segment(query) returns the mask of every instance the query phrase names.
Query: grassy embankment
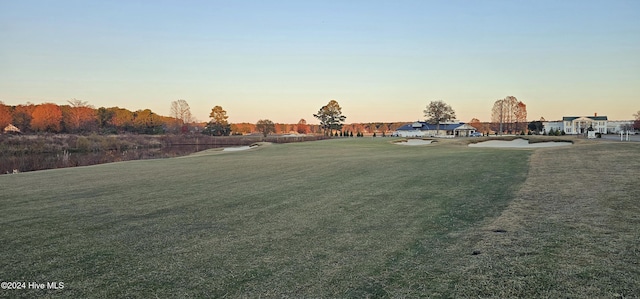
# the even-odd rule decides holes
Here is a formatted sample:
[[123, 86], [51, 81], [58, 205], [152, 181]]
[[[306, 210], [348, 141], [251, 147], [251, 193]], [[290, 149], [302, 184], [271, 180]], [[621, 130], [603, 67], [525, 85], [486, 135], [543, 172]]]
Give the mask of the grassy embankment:
[[640, 294], [639, 239], [638, 169], [640, 152], [638, 144], [583, 142], [568, 148], [525, 150], [470, 148], [453, 139], [426, 146], [402, 146], [389, 144], [388, 139], [365, 138], [265, 146], [247, 151], [228, 153], [217, 151], [175, 159], [137, 161], [0, 176], [0, 237], [0, 279], [4, 281], [64, 281], [64, 290], [0, 290], [0, 296], [103, 297], [392, 297], [425, 295], [435, 297], [626, 297]]

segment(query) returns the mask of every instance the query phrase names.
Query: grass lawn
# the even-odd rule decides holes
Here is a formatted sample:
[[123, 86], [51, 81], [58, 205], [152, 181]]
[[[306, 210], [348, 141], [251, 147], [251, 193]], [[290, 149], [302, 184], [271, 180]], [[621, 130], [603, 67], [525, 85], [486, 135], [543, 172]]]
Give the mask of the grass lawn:
[[0, 280], [23, 282], [64, 282], [63, 290], [0, 290], [0, 297], [151, 298], [202, 297], [234, 298], [241, 297], [524, 297], [631, 297], [640, 295], [640, 176], [640, 144], [586, 141], [564, 148], [527, 150], [470, 148], [462, 141], [445, 140], [426, 146], [393, 146], [388, 138], [354, 138], [300, 143], [265, 145], [253, 150], [234, 152], [209, 151], [182, 158], [125, 162], [0, 176]]

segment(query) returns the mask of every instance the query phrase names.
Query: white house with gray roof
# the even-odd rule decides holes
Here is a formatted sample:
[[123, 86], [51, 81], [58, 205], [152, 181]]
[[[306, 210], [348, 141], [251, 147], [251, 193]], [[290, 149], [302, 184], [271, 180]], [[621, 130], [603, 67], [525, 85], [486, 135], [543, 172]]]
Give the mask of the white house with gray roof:
[[583, 134], [587, 132], [592, 130], [598, 133], [605, 134], [607, 133], [607, 124], [608, 120], [607, 116], [599, 116], [598, 117], [596, 113], [594, 116], [568, 117], [563, 117], [563, 131], [567, 134]]
[[435, 124], [430, 124], [426, 122], [418, 121], [411, 124], [404, 125], [396, 130], [393, 134], [394, 136], [405, 137], [446, 137], [469, 136], [478, 130], [469, 124], [461, 123], [441, 123], [439, 127]]
[[547, 121], [543, 122], [544, 129], [547, 133], [552, 130], [557, 131], [562, 131], [566, 134], [576, 135], [577, 134], [583, 134], [592, 129], [597, 133], [606, 134], [618, 134], [621, 132], [625, 132], [628, 130], [632, 131], [634, 120], [613, 121], [609, 120], [607, 116], [599, 116], [596, 114], [593, 116], [577, 116], [565, 117], [560, 121]]

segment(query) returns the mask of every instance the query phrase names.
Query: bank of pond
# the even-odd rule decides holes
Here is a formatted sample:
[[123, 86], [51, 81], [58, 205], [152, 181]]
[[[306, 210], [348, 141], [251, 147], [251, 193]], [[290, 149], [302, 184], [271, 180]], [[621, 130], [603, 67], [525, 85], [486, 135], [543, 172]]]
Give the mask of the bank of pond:
[[91, 165], [123, 161], [149, 159], [168, 158], [182, 156], [209, 149], [218, 148], [247, 146], [262, 141], [279, 143], [310, 141], [322, 139], [326, 137], [311, 135], [287, 136], [269, 136], [265, 138], [261, 136], [222, 136], [218, 137], [198, 135], [167, 135], [159, 136], [137, 135], [91, 135], [87, 136], [73, 135], [49, 134], [45, 135], [0, 135], [0, 174], [10, 174], [29, 171]]

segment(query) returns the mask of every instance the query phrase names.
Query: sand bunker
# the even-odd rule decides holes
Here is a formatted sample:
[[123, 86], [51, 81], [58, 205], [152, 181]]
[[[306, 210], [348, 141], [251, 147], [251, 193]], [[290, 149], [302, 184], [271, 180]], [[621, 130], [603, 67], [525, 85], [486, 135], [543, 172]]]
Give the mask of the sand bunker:
[[221, 151], [241, 151], [250, 149], [257, 146], [242, 146], [240, 147], [231, 147], [225, 148]]
[[397, 142], [394, 144], [404, 145], [408, 145], [412, 146], [419, 145], [427, 145], [432, 143], [434, 141], [430, 140], [412, 139], [410, 139], [406, 141]]
[[516, 139], [511, 141], [499, 140], [493, 140], [477, 143], [469, 144], [469, 147], [489, 147], [512, 148], [534, 148], [550, 147], [567, 146], [573, 144], [570, 142], [549, 142], [529, 143], [529, 141], [525, 139]]

